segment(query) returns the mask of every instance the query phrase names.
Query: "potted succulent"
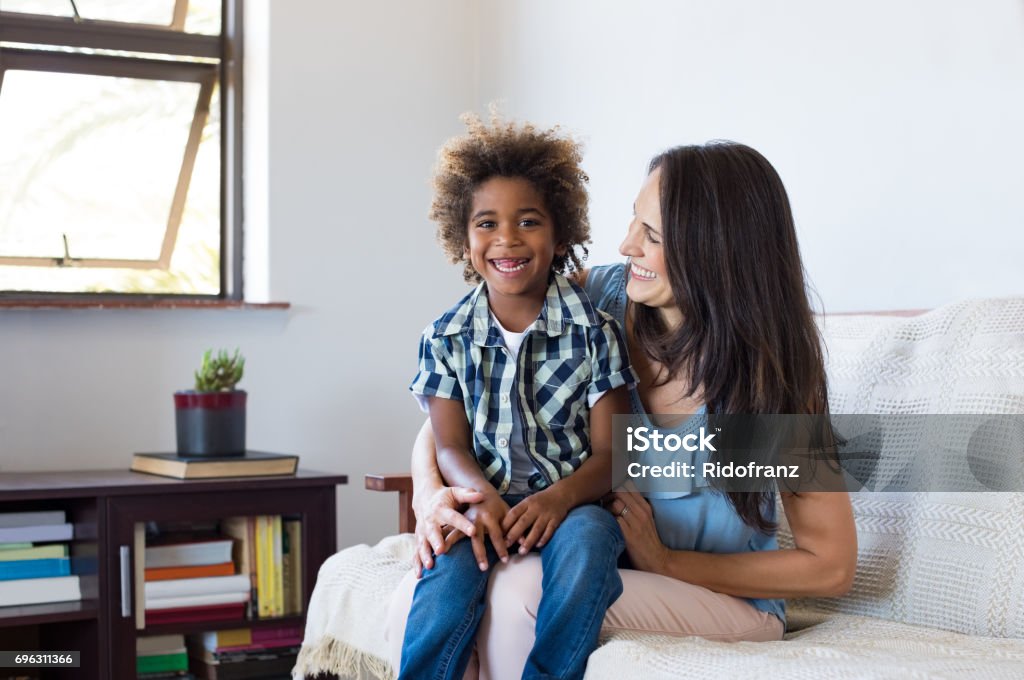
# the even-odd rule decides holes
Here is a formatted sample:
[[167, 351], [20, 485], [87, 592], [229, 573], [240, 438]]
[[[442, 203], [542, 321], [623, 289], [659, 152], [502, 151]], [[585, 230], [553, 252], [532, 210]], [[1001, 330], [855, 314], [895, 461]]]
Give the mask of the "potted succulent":
[[215, 356], [212, 350], [207, 350], [203, 356], [201, 367], [195, 373], [195, 390], [177, 391], [174, 395], [176, 421], [177, 455], [184, 457], [244, 456], [246, 449], [246, 392], [235, 388], [243, 375], [245, 360], [236, 348], [233, 356], [223, 349]]

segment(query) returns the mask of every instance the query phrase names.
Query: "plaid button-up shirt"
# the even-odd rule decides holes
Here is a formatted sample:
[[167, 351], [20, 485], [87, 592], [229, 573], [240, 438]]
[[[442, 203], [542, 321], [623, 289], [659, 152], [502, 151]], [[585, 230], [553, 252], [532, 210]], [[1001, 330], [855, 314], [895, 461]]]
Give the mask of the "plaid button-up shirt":
[[517, 401], [526, 449], [539, 473], [528, 481], [532, 491], [540, 490], [575, 471], [590, 456], [588, 396], [637, 382], [630, 365], [621, 328], [611, 316], [596, 309], [581, 289], [560, 274], [553, 274], [541, 313], [516, 356], [511, 355], [490, 315], [485, 287], [483, 283], [423, 331], [419, 351], [419, 370], [409, 389], [415, 394], [463, 401], [472, 432], [474, 455], [487, 480], [503, 495], [511, 481], [510, 442], [513, 426], [513, 409]]

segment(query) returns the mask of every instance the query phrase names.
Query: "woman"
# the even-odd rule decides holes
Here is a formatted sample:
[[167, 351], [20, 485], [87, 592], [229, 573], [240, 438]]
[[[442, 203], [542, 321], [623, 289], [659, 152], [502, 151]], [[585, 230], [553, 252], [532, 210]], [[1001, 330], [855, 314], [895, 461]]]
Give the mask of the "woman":
[[[586, 271], [580, 280], [596, 305], [619, 319], [625, 328], [630, 357], [641, 382], [630, 398], [635, 414], [746, 413], [827, 414], [827, 391], [819, 338], [808, 301], [791, 211], [782, 181], [763, 155], [733, 142], [673, 148], [653, 159], [634, 206], [634, 216], [620, 250], [630, 262]], [[781, 500], [796, 546], [780, 550], [775, 538], [775, 494], [706, 491], [659, 494], [651, 498], [620, 490], [607, 507], [618, 517], [633, 570], [622, 570], [624, 592], [607, 613], [603, 627], [728, 640], [779, 640], [784, 632], [784, 598], [843, 595], [852, 583], [856, 559], [856, 536], [849, 499], [845, 492], [781, 493]], [[478, 635], [479, 673], [486, 677], [517, 677], [533, 641], [533, 619], [540, 593], [539, 557], [527, 556], [497, 567], [491, 582], [488, 609]], [[446, 487], [438, 474], [429, 423], [418, 438], [413, 457], [418, 540], [417, 566], [432, 566], [432, 555], [444, 550], [443, 525], [470, 533], [473, 529], [457, 509], [478, 499], [471, 490]], [[389, 640], [400, 640], [415, 578], [404, 581], [391, 606]]]

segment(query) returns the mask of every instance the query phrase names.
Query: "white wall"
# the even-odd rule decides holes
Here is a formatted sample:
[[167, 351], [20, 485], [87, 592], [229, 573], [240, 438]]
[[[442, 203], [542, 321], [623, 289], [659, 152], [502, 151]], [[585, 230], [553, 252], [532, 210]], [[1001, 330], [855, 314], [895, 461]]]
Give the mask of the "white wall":
[[127, 467], [132, 451], [170, 449], [174, 444], [171, 392], [185, 387], [205, 346], [240, 346], [247, 355], [251, 446], [298, 453], [306, 467], [350, 474], [353, 484], [339, 493], [341, 545], [374, 540], [394, 530], [395, 499], [361, 490], [364, 472], [405, 470], [411, 439], [421, 420], [405, 389], [414, 369], [415, 342], [422, 327], [464, 291], [457, 269], [445, 265], [427, 219], [429, 170], [440, 142], [461, 129], [457, 114], [502, 98], [509, 114], [566, 126], [587, 138], [595, 233], [592, 262], [612, 261], [648, 156], [667, 146], [724, 137], [751, 143], [776, 164], [793, 197], [808, 269], [829, 310], [932, 306], [960, 296], [1022, 293], [1024, 136], [1024, 3], [1012, 0], [831, 3], [795, 1], [605, 2], [576, 0], [341, 2], [247, 0], [248, 17], [270, 29], [269, 43], [249, 35], [247, 208], [253, 227], [249, 264], [264, 263], [263, 295], [293, 303], [291, 311], [0, 311], [0, 473], [18, 470]]
[[481, 16], [481, 100], [503, 99], [505, 111], [517, 117], [564, 125], [587, 139], [586, 167], [592, 179], [593, 263], [613, 260], [648, 158], [664, 148], [723, 137], [755, 146], [777, 167], [790, 193], [807, 269], [828, 311], [933, 307], [956, 298], [1024, 293], [1024, 88], [1024, 3], [1019, 0], [868, 0], [844, 3], [815, 0], [638, 0], [629, 3], [610, 0], [487, 0]]
[[248, 439], [251, 448], [300, 453], [302, 466], [348, 474], [353, 484], [339, 493], [341, 544], [375, 540], [395, 529], [395, 499], [361, 490], [365, 472], [406, 470], [410, 443], [422, 420], [406, 389], [414, 371], [417, 336], [441, 303], [463, 293], [462, 280], [445, 265], [426, 217], [430, 196], [427, 178], [439, 142], [459, 130], [458, 114], [476, 105], [472, 32], [476, 14], [467, 0], [340, 3], [299, 0], [269, 2], [246, 2], [247, 18], [271, 28], [269, 42], [254, 32], [248, 41], [250, 101], [270, 100], [266, 113], [254, 108], [246, 141], [252, 158], [268, 157], [269, 172], [248, 165], [248, 209], [269, 223], [269, 247], [248, 254], [269, 261], [269, 299], [291, 301], [291, 311], [0, 311], [0, 473], [40, 469], [127, 468], [133, 451], [174, 449], [172, 392], [187, 387], [206, 346], [241, 347], [248, 359], [243, 387], [250, 393]]

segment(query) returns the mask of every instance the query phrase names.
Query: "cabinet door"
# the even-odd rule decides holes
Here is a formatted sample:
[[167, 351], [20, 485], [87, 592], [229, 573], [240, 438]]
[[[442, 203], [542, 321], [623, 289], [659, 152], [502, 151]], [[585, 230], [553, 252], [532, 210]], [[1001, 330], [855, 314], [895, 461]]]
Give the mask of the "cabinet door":
[[[135, 586], [135, 564], [143, 564], [144, 556], [136, 553], [135, 524], [151, 521], [203, 521], [235, 516], [291, 514], [302, 515], [302, 559], [303, 617], [306, 610], [319, 566], [335, 551], [336, 540], [335, 490], [333, 485], [298, 488], [276, 488], [262, 480], [255, 482], [238, 481], [238, 488], [225, 490], [222, 482], [216, 490], [204, 490], [201, 482], [184, 485], [180, 491], [160, 495], [112, 497], [107, 500], [108, 540], [105, 547], [108, 579], [110, 666], [112, 678], [135, 678], [135, 650], [137, 631], [135, 614], [137, 598], [145, 596]], [[247, 622], [233, 622], [229, 625], [218, 623], [162, 624], [159, 633], [193, 633], [215, 629], [245, 627]]]
[[[104, 505], [93, 496], [48, 498], [43, 491], [37, 498], [11, 499], [3, 498], [5, 490], [0, 490], [0, 514], [27, 512], [64, 512], [63, 521], [73, 525], [73, 537], [58, 542], [68, 550], [70, 575], [78, 576], [81, 598], [77, 600], [35, 603], [0, 607], [0, 649], [44, 652], [77, 651], [81, 654], [79, 668], [45, 668], [34, 673], [45, 680], [104, 680], [108, 677], [105, 608], [102, 604], [107, 596], [99, 551], [105, 539]], [[0, 668], [0, 678], [22, 677], [15, 669]], [[7, 587], [16, 587], [19, 581], [3, 581]], [[16, 481], [8, 489], [18, 487]]]

